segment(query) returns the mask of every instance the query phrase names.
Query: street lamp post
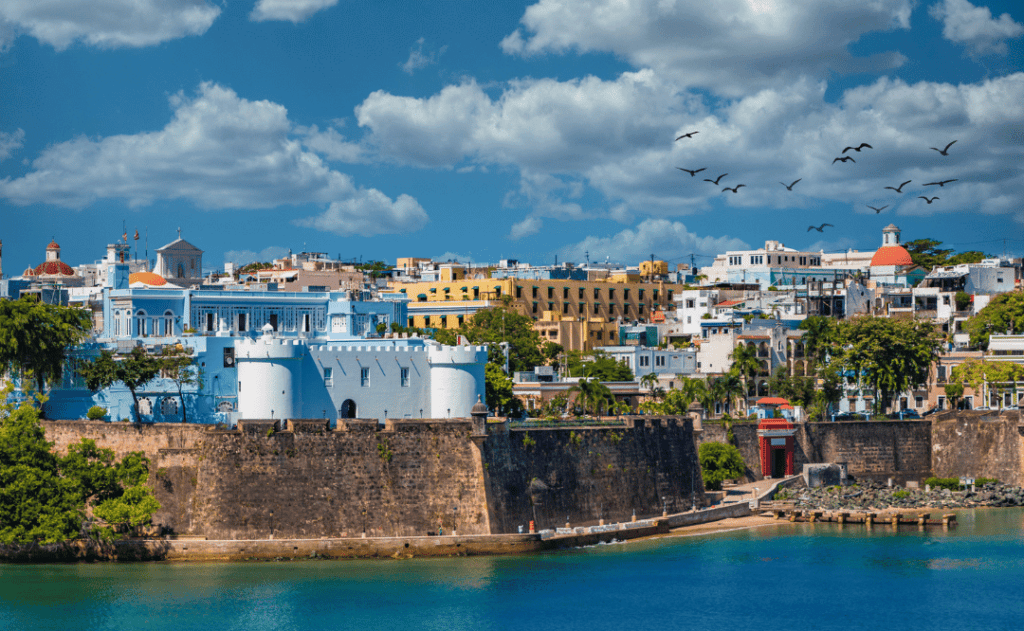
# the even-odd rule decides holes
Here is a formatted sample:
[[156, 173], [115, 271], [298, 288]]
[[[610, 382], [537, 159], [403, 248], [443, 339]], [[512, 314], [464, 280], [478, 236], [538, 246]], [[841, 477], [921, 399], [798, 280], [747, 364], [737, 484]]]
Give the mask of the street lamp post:
[[457, 513], [458, 509], [457, 505], [452, 507], [453, 513], [453, 523], [452, 532], [453, 536], [457, 536]]
[[362, 511], [362, 538], [366, 538], [366, 511], [364, 508]]

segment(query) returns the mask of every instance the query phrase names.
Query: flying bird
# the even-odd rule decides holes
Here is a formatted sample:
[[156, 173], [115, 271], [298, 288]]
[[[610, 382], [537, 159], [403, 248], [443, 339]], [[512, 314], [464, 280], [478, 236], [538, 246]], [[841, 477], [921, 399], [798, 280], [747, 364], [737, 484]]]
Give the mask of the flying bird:
[[876, 214], [880, 213], [884, 209], [888, 208], [888, 205], [878, 208], [868, 205], [866, 206], [870, 208], [876, 212]]
[[711, 182], [716, 185], [718, 185], [721, 179], [728, 175], [727, 173], [723, 174], [722, 174], [717, 178], [713, 180], [711, 179], [705, 178], [704, 181]]
[[694, 131], [678, 136], [678, 137], [674, 139], [677, 141], [684, 138], [692, 138], [692, 136], [700, 132], [698, 131]]
[[722, 192], [729, 191], [733, 192], [734, 194], [737, 193], [739, 188], [746, 186], [743, 184], [739, 184], [732, 188], [726, 187], [722, 189]]
[[867, 143], [862, 143], [857, 147], [849, 146], [843, 149], [842, 153], [845, 154], [849, 150], [853, 150], [859, 152], [864, 148], [874, 149], [873, 147]]
[[834, 159], [832, 164], [833, 164], [838, 161], [844, 162], [851, 161], [855, 163], [856, 162], [852, 157], [848, 156], [844, 156], [842, 157], [838, 157]]
[[943, 156], [948, 156], [948, 149], [958, 140], [955, 140], [946, 145], [944, 149], [940, 149], [933, 147], [930, 148], [937, 151]]
[[940, 199], [938, 196], [930, 198], [922, 196], [919, 196], [919, 198], [923, 199], [929, 204], [930, 204], [935, 200]]
[[926, 186], [933, 185], [937, 185], [943, 188], [944, 184], [957, 181], [957, 179], [948, 179], [950, 180], [939, 181], [937, 182], [927, 183], [923, 184]]
[[696, 174], [705, 170], [706, 170], [706, 168], [702, 168], [694, 170], [691, 170], [679, 167], [675, 167], [678, 169], [685, 172], [689, 173], [692, 177], [696, 175]]
[[899, 185], [899, 187], [895, 187], [887, 186], [883, 188], [888, 189], [890, 189], [895, 191], [898, 193], [902, 194], [902, 190], [901, 189], [907, 184], [911, 182], [911, 180], [908, 180]]
[[810, 226], [809, 227], [807, 231], [816, 230], [819, 232], [823, 232], [823, 228], [827, 226], [828, 227], [834, 227], [832, 224], [824, 223], [819, 227], [813, 226], [814, 225]]
[[803, 178], [800, 178], [791, 183], [792, 184], [787, 185], [783, 182], [778, 182], [787, 188], [787, 190], [792, 191], [792, 187], [802, 179]]

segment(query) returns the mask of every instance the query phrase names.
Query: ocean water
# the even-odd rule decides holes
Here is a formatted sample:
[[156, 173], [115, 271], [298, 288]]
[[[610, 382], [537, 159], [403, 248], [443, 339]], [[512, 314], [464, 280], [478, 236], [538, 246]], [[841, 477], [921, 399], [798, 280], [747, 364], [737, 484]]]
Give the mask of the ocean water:
[[955, 631], [1024, 628], [1024, 509], [959, 511], [960, 525], [951, 531], [905, 529], [895, 534], [887, 527], [790, 524], [711, 535], [676, 537], [598, 546], [535, 556], [371, 561], [310, 561], [191, 564], [182, 563], [45, 565], [0, 565], [0, 629], [244, 630], [405, 629], [530, 631], [552, 629], [622, 630], [631, 627], [716, 630], [771, 629], [951, 629]]

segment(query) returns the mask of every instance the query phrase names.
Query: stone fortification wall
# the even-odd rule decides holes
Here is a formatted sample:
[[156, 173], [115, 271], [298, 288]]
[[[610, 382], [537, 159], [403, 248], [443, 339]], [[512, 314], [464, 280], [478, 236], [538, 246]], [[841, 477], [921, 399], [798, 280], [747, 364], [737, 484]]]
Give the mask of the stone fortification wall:
[[906, 421], [908, 420], [820, 423], [799, 423], [796, 436], [795, 471], [801, 471], [804, 464], [825, 462], [846, 463], [848, 473], [860, 480], [886, 481], [889, 477], [902, 486], [908, 479], [918, 481], [931, 476], [931, 422], [926, 420]]
[[[921, 480], [931, 475], [932, 465], [931, 458], [932, 446], [931, 425], [930, 421], [866, 421], [862, 422], [811, 423], [797, 424], [794, 470], [800, 472], [804, 464], [825, 462], [846, 463], [849, 474], [858, 479], [884, 481], [891, 477], [900, 484], [908, 480]], [[735, 440], [747, 466], [747, 481], [754, 481], [762, 478], [756, 423], [733, 423], [731, 427]], [[699, 443], [710, 442], [727, 442], [727, 428], [722, 424], [704, 423], [698, 438]]]
[[353, 537], [414, 536], [457, 530], [459, 535], [514, 533], [536, 516], [540, 528], [591, 523], [600, 520], [629, 521], [634, 511], [639, 518], [661, 515], [664, 497], [670, 511], [690, 508], [693, 488], [699, 505], [704, 498], [690, 420], [637, 418], [616, 427], [510, 430], [505, 423], [489, 423], [487, 431], [466, 419], [438, 420], [339, 421], [339, 429], [330, 430], [325, 421], [242, 421], [238, 430], [219, 430], [206, 426], [169, 424], [141, 425], [82, 421], [44, 422], [48, 437], [61, 453], [84, 436], [114, 450], [119, 458], [130, 451], [144, 451], [151, 461], [150, 484], [162, 506], [153, 521], [169, 533], [223, 539]]
[[630, 520], [634, 511], [638, 518], [661, 515], [664, 497], [670, 512], [689, 509], [693, 502], [691, 492], [695, 493], [698, 506], [703, 500], [703, 485], [698, 465], [691, 421], [682, 417], [658, 418], [630, 417], [621, 426], [515, 430], [491, 433], [483, 447], [492, 532], [514, 532], [534, 519], [538, 529], [563, 527], [567, 521], [574, 525], [595, 524], [602, 518], [609, 522]]
[[994, 478], [1005, 484], [1024, 486], [1024, 429], [1020, 410], [1008, 410], [1001, 413], [996, 411], [961, 411], [940, 413], [933, 418], [932, 453], [932, 466], [934, 474], [939, 477], [983, 477]]

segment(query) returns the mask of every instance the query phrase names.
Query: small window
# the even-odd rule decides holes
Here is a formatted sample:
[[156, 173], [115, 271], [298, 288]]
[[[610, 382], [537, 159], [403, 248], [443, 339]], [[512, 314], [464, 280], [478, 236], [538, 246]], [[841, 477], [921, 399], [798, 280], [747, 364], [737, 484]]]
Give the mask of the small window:
[[370, 383], [370, 373], [368, 367], [364, 367], [360, 369], [360, 383], [361, 387], [369, 387]]
[[324, 385], [327, 387], [333, 387], [333, 368], [329, 367], [324, 367]]
[[247, 329], [246, 314], [239, 314], [237, 319], [238, 325], [238, 332], [245, 332]]
[[274, 331], [278, 331], [278, 318], [277, 314], [269, 314], [269, 323]]
[[409, 387], [409, 367], [401, 367], [400, 369], [401, 387]]

